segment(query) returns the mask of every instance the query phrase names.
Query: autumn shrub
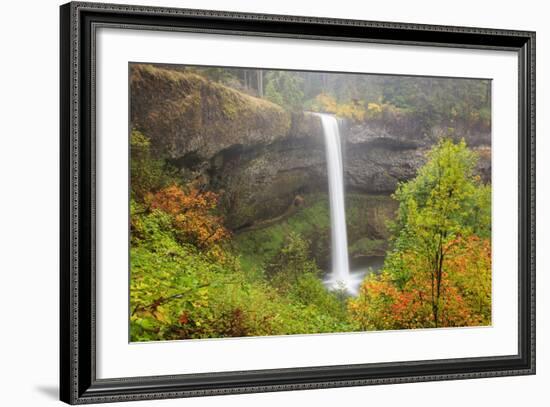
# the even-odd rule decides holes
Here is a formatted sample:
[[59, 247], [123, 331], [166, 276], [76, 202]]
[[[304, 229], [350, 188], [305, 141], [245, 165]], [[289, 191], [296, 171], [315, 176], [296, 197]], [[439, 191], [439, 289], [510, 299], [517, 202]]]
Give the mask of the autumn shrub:
[[310, 110], [335, 114], [337, 116], [351, 120], [355, 122], [363, 122], [366, 116], [366, 108], [363, 101], [356, 100], [352, 100], [346, 103], [338, 102], [335, 98], [330, 95], [325, 93], [318, 94], [310, 107], [312, 109]]
[[396, 121], [402, 118], [406, 115], [406, 111], [391, 104], [386, 102], [368, 102], [366, 110], [364, 119], [366, 120], [383, 121], [387, 122]]
[[223, 218], [215, 212], [220, 195], [207, 191], [201, 191], [192, 185], [187, 187], [187, 191], [176, 185], [171, 185], [147, 196], [146, 200], [152, 210], [161, 210], [171, 216], [175, 234], [178, 240], [183, 243], [190, 243], [200, 248], [210, 248], [228, 238], [230, 233], [223, 224]]
[[351, 99], [347, 101], [339, 101], [329, 94], [321, 93], [312, 101], [309, 107], [312, 111], [324, 112], [333, 114], [339, 117], [347, 119], [353, 122], [360, 123], [366, 121], [395, 121], [404, 117], [408, 112], [404, 109], [398, 108], [390, 103], [381, 101], [373, 102], [367, 102], [361, 99]]

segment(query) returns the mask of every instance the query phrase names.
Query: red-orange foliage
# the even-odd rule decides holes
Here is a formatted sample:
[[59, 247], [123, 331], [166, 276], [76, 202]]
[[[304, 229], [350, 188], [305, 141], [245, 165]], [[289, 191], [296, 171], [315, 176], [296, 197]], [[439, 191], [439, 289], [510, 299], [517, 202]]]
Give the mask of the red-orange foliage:
[[173, 218], [173, 225], [177, 236], [180, 241], [193, 244], [200, 248], [209, 248], [225, 239], [229, 236], [229, 231], [223, 226], [223, 218], [215, 213], [216, 208], [219, 200], [219, 195], [213, 192], [207, 191], [201, 191], [197, 188], [191, 185], [187, 191], [176, 185], [172, 185], [146, 197], [152, 209], [158, 209], [170, 214]]
[[491, 293], [492, 283], [491, 268], [492, 264], [491, 247], [491, 243], [489, 239], [482, 239], [476, 236], [471, 236], [467, 238], [460, 238], [457, 244], [449, 251], [446, 265], [450, 278], [470, 311], [469, 320], [469, 325], [483, 325], [490, 324], [491, 320]]
[[[432, 291], [430, 273], [414, 253], [404, 253], [404, 260], [410, 269], [410, 278], [400, 289], [393, 280], [390, 273], [384, 272], [378, 276], [372, 275], [365, 280], [360, 289], [360, 295], [348, 304], [352, 317], [359, 325], [360, 329], [405, 329], [429, 327], [434, 326], [431, 301]], [[468, 238], [458, 238], [450, 245], [447, 259], [445, 260], [441, 286], [439, 327], [488, 325], [491, 320], [491, 256], [490, 241], [473, 236]]]

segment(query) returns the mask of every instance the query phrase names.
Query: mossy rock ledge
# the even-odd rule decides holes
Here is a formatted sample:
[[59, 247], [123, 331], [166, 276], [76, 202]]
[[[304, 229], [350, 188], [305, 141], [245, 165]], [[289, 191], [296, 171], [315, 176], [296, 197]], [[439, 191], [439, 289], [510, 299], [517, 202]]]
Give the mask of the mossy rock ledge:
[[257, 98], [215, 82], [191, 72], [173, 70], [151, 65], [133, 64], [130, 75], [131, 125], [145, 134], [150, 138], [154, 152], [158, 155], [176, 160], [183, 159], [188, 155], [193, 155], [202, 160], [208, 160], [221, 151], [236, 146], [247, 148], [270, 143], [288, 137], [291, 127], [291, 114], [279, 106], [261, 98]]

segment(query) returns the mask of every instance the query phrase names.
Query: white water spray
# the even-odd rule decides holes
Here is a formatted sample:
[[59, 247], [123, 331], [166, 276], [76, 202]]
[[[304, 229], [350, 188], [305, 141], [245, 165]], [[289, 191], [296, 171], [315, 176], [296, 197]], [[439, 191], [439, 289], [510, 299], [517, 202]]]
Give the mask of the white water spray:
[[343, 162], [342, 150], [338, 122], [334, 116], [326, 114], [316, 114], [321, 118], [326, 149], [327, 169], [329, 188], [330, 205], [332, 256], [332, 272], [330, 277], [326, 284], [331, 288], [342, 288], [353, 294], [356, 292], [358, 283], [350, 274], [348, 254], [347, 232], [346, 223], [344, 193]]

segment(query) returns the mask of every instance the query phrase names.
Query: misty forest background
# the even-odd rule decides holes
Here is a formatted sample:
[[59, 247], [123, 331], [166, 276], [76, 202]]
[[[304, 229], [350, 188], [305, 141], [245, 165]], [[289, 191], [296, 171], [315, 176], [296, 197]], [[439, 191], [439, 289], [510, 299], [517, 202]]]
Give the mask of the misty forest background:
[[[132, 341], [340, 332], [374, 330], [487, 325], [491, 323], [491, 148], [490, 80], [482, 80], [178, 66], [172, 65], [130, 64], [131, 146], [130, 336]], [[346, 215], [351, 269], [366, 272], [357, 297], [340, 290], [328, 290], [322, 282], [331, 269], [330, 215], [324, 141], [320, 119], [310, 112], [327, 112], [339, 117], [343, 148]]]

